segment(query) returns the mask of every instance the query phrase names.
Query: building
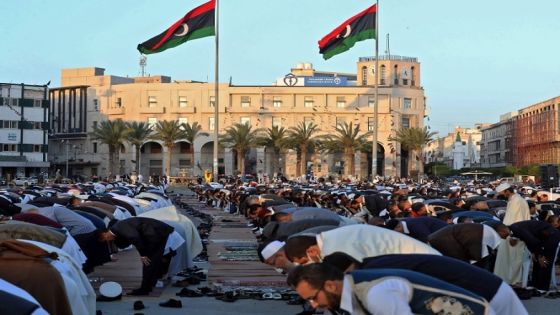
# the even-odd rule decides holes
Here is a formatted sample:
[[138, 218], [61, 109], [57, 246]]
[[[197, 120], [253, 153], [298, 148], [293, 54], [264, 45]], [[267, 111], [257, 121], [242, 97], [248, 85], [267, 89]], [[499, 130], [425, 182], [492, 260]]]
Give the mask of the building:
[[48, 150], [48, 118], [47, 111], [49, 103], [47, 86], [5, 83], [0, 83], [0, 177], [10, 180], [16, 177], [25, 177], [38, 175], [48, 171], [49, 165], [47, 154]]
[[560, 97], [556, 97], [519, 110], [517, 115], [512, 118], [513, 132], [513, 162], [516, 167], [524, 166], [534, 164], [560, 164], [560, 130], [559, 121]]
[[455, 169], [479, 167], [481, 162], [481, 149], [482, 129], [490, 124], [486, 123], [475, 124], [474, 128], [466, 128], [456, 127], [454, 132], [448, 133], [445, 137], [441, 137], [432, 141], [425, 146], [424, 151], [424, 159], [426, 163], [444, 163], [450, 168]]
[[[122, 119], [126, 121], [143, 121], [154, 124], [161, 120], [178, 120], [182, 122], [198, 122], [209, 135], [197, 138], [193, 144], [181, 140], [173, 149], [170, 173], [164, 169], [167, 148], [153, 139], [142, 145], [140, 165], [142, 174], [169, 174], [174, 177], [182, 173], [199, 174], [212, 167], [215, 94], [213, 84], [193, 81], [173, 81], [167, 76], [135, 77], [107, 76], [101, 68], [62, 69], [61, 87], [50, 90], [51, 152], [66, 153], [53, 155], [51, 162], [58, 167], [69, 163], [70, 175], [107, 176], [108, 147], [90, 138], [89, 133], [103, 120]], [[356, 75], [317, 71], [309, 64], [298, 64], [290, 73], [273, 84], [244, 86], [220, 83], [219, 132], [235, 123], [248, 123], [255, 128], [269, 128], [273, 126], [292, 127], [301, 122], [318, 124], [322, 134], [332, 133], [336, 125], [345, 122], [359, 123], [363, 131], [374, 129], [374, 70], [375, 58], [368, 57], [358, 60]], [[425, 110], [424, 91], [420, 84], [420, 65], [416, 58], [383, 55], [380, 59], [378, 153], [378, 173], [387, 176], [404, 176], [409, 174], [416, 164], [412, 154], [401, 149], [397, 143], [389, 143], [387, 139], [399, 128], [422, 127]], [[250, 153], [247, 160], [248, 172], [272, 174], [279, 171], [290, 177], [296, 177], [295, 152], [290, 151], [278, 157], [264, 148], [258, 148]], [[317, 153], [309, 157], [306, 165], [318, 176], [336, 174], [343, 168], [342, 156]], [[234, 175], [235, 155], [230, 149], [219, 147], [219, 172]], [[128, 143], [120, 151], [120, 173], [128, 173], [134, 169], [134, 150]], [[357, 153], [355, 176], [364, 177], [371, 174], [371, 153]], [[280, 162], [280, 170], [272, 170], [273, 158]], [[189, 157], [194, 150], [194, 161]]]
[[481, 166], [484, 168], [495, 168], [504, 167], [512, 164], [513, 160], [512, 140], [513, 136], [512, 127], [512, 118], [516, 116], [518, 112], [512, 112], [500, 116], [500, 122], [490, 125], [482, 129], [481, 158]]

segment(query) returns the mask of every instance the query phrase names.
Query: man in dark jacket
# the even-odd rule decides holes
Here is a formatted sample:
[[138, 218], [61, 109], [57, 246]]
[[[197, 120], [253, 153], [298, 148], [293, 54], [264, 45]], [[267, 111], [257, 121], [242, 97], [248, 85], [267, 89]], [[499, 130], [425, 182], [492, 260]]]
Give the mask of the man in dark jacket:
[[133, 217], [119, 221], [110, 226], [109, 229], [100, 233], [100, 241], [114, 241], [119, 248], [125, 248], [133, 244], [140, 254], [143, 267], [143, 275], [141, 287], [129, 293], [131, 295], [147, 295], [155, 285], [159, 277], [165, 273], [167, 265], [164, 262], [164, 252], [168, 237], [174, 231], [173, 227], [156, 219], [140, 217]]
[[493, 269], [494, 250], [497, 248], [500, 242], [500, 238], [491, 227], [482, 224], [474, 223], [463, 223], [461, 224], [449, 225], [429, 235], [428, 240], [429, 244], [446, 256], [452, 257], [470, 263], [474, 263], [479, 266], [490, 270]]
[[423, 242], [427, 242], [429, 235], [439, 230], [448, 226], [447, 223], [442, 220], [436, 218], [430, 217], [411, 217], [398, 220], [393, 219], [386, 223], [387, 227], [394, 230], [405, 234]]
[[550, 290], [550, 282], [560, 240], [560, 232], [549, 223], [542, 221], [536, 221], [529, 220], [517, 222], [509, 226], [502, 224], [495, 226], [496, 230], [504, 240], [509, 236], [522, 240], [533, 255], [533, 260], [532, 285], [543, 293]]

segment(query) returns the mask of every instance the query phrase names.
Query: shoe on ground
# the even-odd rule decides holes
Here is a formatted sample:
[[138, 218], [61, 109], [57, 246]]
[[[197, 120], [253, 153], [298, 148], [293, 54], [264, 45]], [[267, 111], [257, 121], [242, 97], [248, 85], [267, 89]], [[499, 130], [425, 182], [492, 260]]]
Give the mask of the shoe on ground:
[[145, 308], [145, 306], [142, 301], [138, 300], [133, 303], [133, 309], [136, 310], [141, 310]]
[[189, 288], [184, 288], [175, 295], [182, 297], [200, 297], [204, 296], [203, 294], [197, 291], [188, 289]]
[[160, 303], [158, 304], [162, 307], [178, 308], [182, 308], [182, 303], [180, 300], [170, 299], [168, 301]]

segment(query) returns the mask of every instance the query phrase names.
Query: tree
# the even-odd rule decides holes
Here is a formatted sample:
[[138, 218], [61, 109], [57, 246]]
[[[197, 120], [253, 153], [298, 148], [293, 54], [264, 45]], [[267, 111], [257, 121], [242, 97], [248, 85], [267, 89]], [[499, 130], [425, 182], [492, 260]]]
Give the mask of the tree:
[[272, 128], [268, 128], [265, 132], [266, 133], [257, 140], [258, 144], [264, 146], [273, 150], [274, 156], [272, 159], [273, 168], [273, 172], [279, 172], [278, 162], [282, 151], [288, 147], [288, 140], [287, 136], [288, 132], [284, 127], [273, 126]]
[[354, 155], [356, 151], [367, 152], [371, 147], [371, 143], [367, 139], [371, 134], [371, 132], [360, 134], [360, 125], [358, 124], [354, 125], [352, 122], [348, 123], [344, 122], [343, 124], [337, 124], [334, 135], [327, 135], [323, 145], [326, 150], [332, 153], [337, 152], [342, 152], [344, 155], [344, 171], [345, 175], [352, 175], [355, 171]]
[[140, 150], [145, 141], [149, 139], [153, 131], [151, 126], [145, 122], [138, 122], [135, 121], [131, 122], [127, 122], [126, 124], [129, 131], [127, 139], [130, 144], [134, 145], [135, 149], [135, 157], [136, 165], [135, 169], [137, 174], [140, 174]]
[[236, 151], [237, 161], [237, 168], [243, 177], [245, 174], [245, 157], [248, 151], [258, 145], [257, 141], [260, 136], [260, 129], [252, 130], [252, 126], [247, 123], [243, 124], [239, 123], [235, 123], [234, 125], [225, 129], [225, 133], [220, 136], [220, 141], [223, 146], [234, 149]]
[[180, 140], [186, 138], [186, 134], [184, 129], [179, 127], [182, 125], [176, 120], [169, 121], [165, 120], [161, 121], [158, 121], [155, 127], [154, 134], [151, 139], [153, 139], [161, 141], [167, 149], [167, 157], [165, 173], [169, 176], [171, 175], [171, 166], [172, 150], [175, 146], [175, 143]]
[[97, 140], [109, 146], [109, 177], [114, 176], [115, 174], [115, 167], [119, 158], [120, 147], [127, 141], [128, 132], [130, 132], [126, 125], [121, 119], [104, 121], [95, 126], [90, 135], [93, 139]]
[[198, 136], [208, 136], [209, 134], [205, 132], [201, 132], [202, 128], [203, 127], [197, 123], [199, 122], [193, 122], [192, 125], [188, 123], [186, 123], [182, 124], [182, 127], [185, 133], [185, 139], [190, 143], [191, 147], [191, 161], [193, 169], [194, 170], [195, 161], [194, 160], [194, 142]]
[[318, 131], [318, 126], [313, 123], [300, 122], [296, 127], [293, 127], [288, 130], [289, 143], [289, 147], [296, 149], [298, 154], [298, 158], [299, 168], [297, 176], [306, 175], [307, 154], [308, 150], [313, 150], [318, 143], [319, 138], [316, 135]]
[[418, 127], [412, 128], [402, 128], [397, 131], [396, 136], [390, 136], [387, 141], [394, 141], [400, 143], [402, 148], [409, 151], [416, 151], [417, 156], [416, 160], [419, 162], [418, 169], [419, 177], [422, 173], [421, 166], [424, 160], [422, 152], [425, 145], [429, 142], [433, 140], [433, 136], [437, 134], [436, 132], [431, 132], [425, 127], [422, 128]]

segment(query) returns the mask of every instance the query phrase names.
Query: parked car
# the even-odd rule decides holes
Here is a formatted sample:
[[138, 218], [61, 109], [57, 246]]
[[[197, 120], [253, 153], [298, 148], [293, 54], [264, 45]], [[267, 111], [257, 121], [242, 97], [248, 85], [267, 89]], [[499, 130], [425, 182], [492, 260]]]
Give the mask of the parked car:
[[18, 177], [13, 180], [13, 183], [17, 186], [25, 186], [37, 184], [38, 180], [37, 181], [37, 177], [28, 177], [30, 178], [22, 177]]

